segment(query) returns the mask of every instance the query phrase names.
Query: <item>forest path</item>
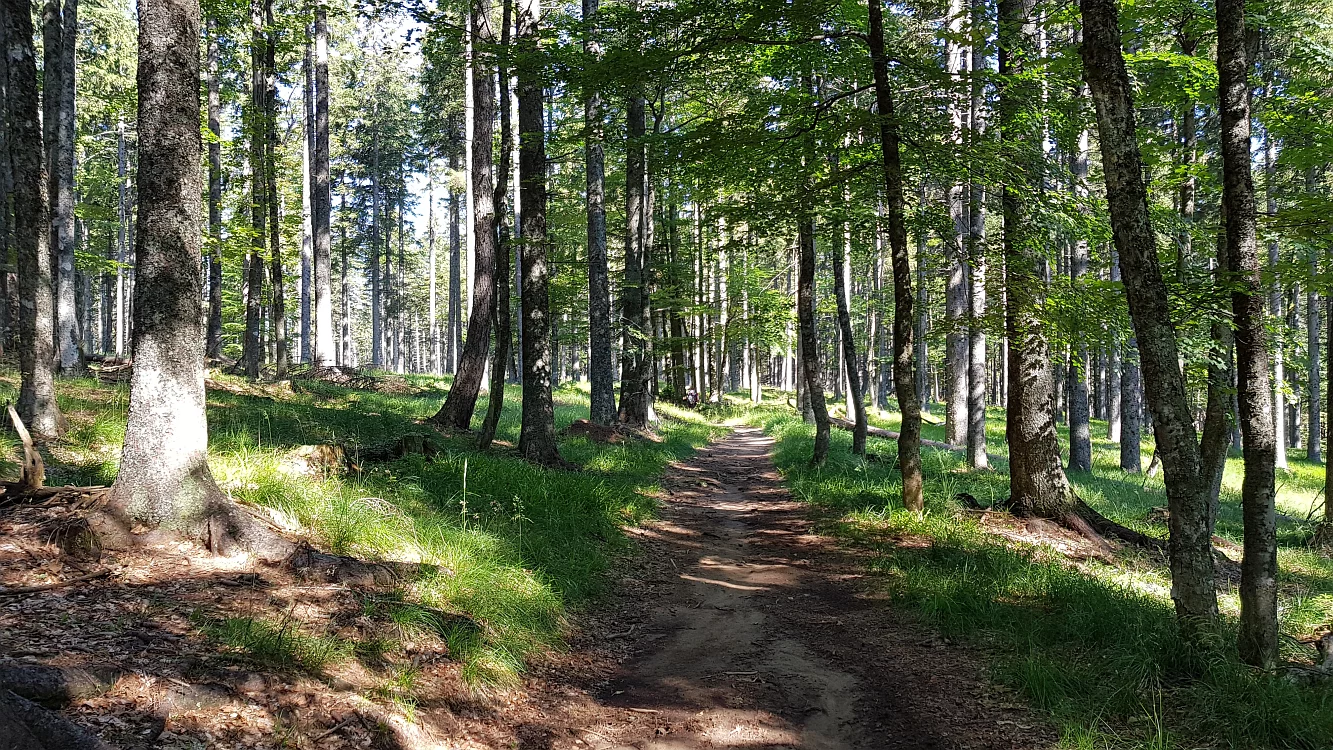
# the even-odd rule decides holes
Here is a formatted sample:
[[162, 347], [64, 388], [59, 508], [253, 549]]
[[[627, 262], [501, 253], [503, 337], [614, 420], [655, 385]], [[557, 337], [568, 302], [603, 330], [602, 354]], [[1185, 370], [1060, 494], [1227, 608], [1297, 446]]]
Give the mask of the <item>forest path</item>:
[[663, 484], [670, 494], [660, 518], [640, 532], [650, 562], [642, 580], [630, 580], [629, 604], [615, 614], [626, 631], [603, 637], [627, 639], [623, 662], [574, 709], [547, 704], [571, 723], [558, 747], [591, 747], [600, 750], [682, 750], [698, 748], [805, 748], [827, 750], [886, 748], [1040, 748], [1054, 744], [1051, 735], [1031, 713], [986, 683], [975, 655], [944, 640], [893, 609], [861, 579], [865, 563], [812, 531], [806, 507], [788, 494], [771, 460], [774, 441], [758, 430], [744, 427], [669, 469]]

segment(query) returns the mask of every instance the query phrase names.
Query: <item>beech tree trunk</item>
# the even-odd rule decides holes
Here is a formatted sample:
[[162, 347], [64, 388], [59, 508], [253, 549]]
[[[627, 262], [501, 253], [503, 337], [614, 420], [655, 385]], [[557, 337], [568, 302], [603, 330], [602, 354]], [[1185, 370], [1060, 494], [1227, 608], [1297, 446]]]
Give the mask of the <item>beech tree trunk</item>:
[[644, 224], [653, 220], [646, 208], [647, 196], [646, 102], [640, 92], [633, 92], [627, 106], [625, 276], [621, 294], [625, 329], [622, 346], [621, 385], [618, 418], [621, 423], [641, 429], [646, 429], [649, 423], [652, 332], [645, 263], [648, 251], [644, 239]]
[[[1041, 315], [1046, 285], [1041, 276], [1044, 237], [1037, 232], [1029, 203], [1039, 187], [1016, 173], [1006, 182], [1003, 193], [1006, 308], [1006, 330], [1009, 343], [1009, 392], [1006, 435], [1009, 445], [1011, 503], [1023, 512], [1064, 520], [1079, 506], [1062, 467], [1054, 416], [1056, 389], [1051, 366], [1051, 354]], [[1001, 88], [998, 109], [1001, 138], [1010, 154], [1033, 175], [1041, 160], [1041, 133], [1027, 111], [1041, 96], [1027, 63], [1037, 58], [1037, 31], [1034, 0], [1000, 0], [998, 33], [1000, 74], [1005, 81]]]
[[888, 77], [888, 64], [885, 52], [881, 0], [869, 0], [869, 45], [872, 61], [883, 165], [888, 229], [893, 269], [895, 309], [893, 354], [895, 387], [901, 415], [901, 430], [898, 442], [898, 462], [902, 480], [902, 501], [906, 509], [919, 512], [924, 509], [923, 481], [920, 454], [921, 412], [915, 384], [917, 363], [913, 361], [915, 316], [910, 261], [908, 256], [899, 133]]
[[[586, 189], [589, 296], [589, 330], [590, 422], [609, 426], [616, 417], [610, 289], [606, 239], [605, 174], [603, 139], [603, 108], [601, 96], [594, 85], [584, 91]], [[594, 30], [600, 0], [583, 0], [582, 10], [584, 25], [584, 51], [591, 65], [600, 57], [601, 47]]]
[[1170, 560], [1176, 615], [1188, 631], [1217, 617], [1208, 493], [1201, 471], [1198, 443], [1184, 378], [1179, 365], [1179, 349], [1166, 286], [1159, 264], [1136, 133], [1131, 84], [1123, 59], [1115, 0], [1081, 0], [1084, 37], [1082, 48], [1085, 74], [1095, 102], [1114, 238], [1136, 338], [1158, 451], [1163, 466], [1169, 506]]
[[1243, 0], [1218, 0], [1216, 7], [1218, 40], [1219, 106], [1221, 113], [1220, 147], [1223, 164], [1223, 200], [1226, 206], [1226, 232], [1237, 356], [1239, 413], [1245, 471], [1242, 486], [1242, 507], [1245, 533], [1240, 592], [1241, 605], [1239, 651], [1242, 661], [1267, 670], [1277, 661], [1277, 572], [1274, 470], [1276, 457], [1272, 389], [1270, 381], [1266, 317], [1256, 230], [1256, 202], [1250, 166], [1250, 113], [1245, 9]]
[[51, 264], [48, 184], [39, 114], [39, 102], [31, 7], [26, 0], [4, 0], [3, 20], [7, 45], [7, 99], [13, 181], [14, 231], [18, 262], [20, 390], [17, 410], [33, 436], [54, 437], [64, 431], [64, 419], [57, 404], [54, 386], [54, 307]]
[[106, 540], [114, 542], [133, 525], [165, 528], [198, 539], [218, 553], [237, 545], [268, 559], [280, 559], [291, 547], [247, 514], [220, 492], [208, 468], [201, 309], [200, 231], [202, 182], [199, 95], [199, 4], [191, 0], [139, 0], [138, 130], [140, 154], [138, 184], [141, 200], [136, 237], [136, 275], [133, 330], [135, 362], [131, 383], [129, 412], [119, 473], [111, 495], [109, 522], [94, 525]]
[[313, 278], [314, 294], [314, 361], [317, 366], [330, 366], [336, 362], [332, 310], [331, 265], [331, 204], [329, 126], [330, 101], [328, 63], [328, 29], [326, 6], [317, 3], [314, 22], [315, 42], [314, 78], [315, 100], [315, 126], [311, 186]]
[[[491, 10], [490, 0], [472, 0], [471, 30], [474, 46], [472, 62], [473, 132], [472, 165], [471, 169], [475, 262], [466, 337], [453, 382], [444, 404], [433, 418], [435, 422], [456, 430], [468, 430], [485, 370], [491, 334], [491, 316], [487, 313], [494, 306], [495, 274], [497, 248], [493, 174], [493, 124], [496, 114], [494, 62], [477, 50], [476, 40], [493, 44], [496, 38], [489, 19]], [[537, 103], [540, 109], [540, 89]]]
[[65, 0], [63, 14], [59, 0], [49, 0], [44, 15], [44, 98], [46, 116], [52, 119], [45, 125], [49, 140], [45, 143], [51, 156], [48, 165], [49, 193], [52, 204], [52, 226], [55, 260], [55, 287], [58, 369], [63, 374], [79, 374], [85, 369], [80, 322], [78, 317], [75, 257], [76, 234], [75, 227], [74, 165], [75, 114], [75, 55], [77, 44], [77, 0]]
[[[844, 222], [842, 240], [833, 242], [833, 265], [837, 313], [845, 375], [848, 387], [848, 398], [854, 419], [852, 454], [865, 457], [866, 449], [866, 432], [868, 424], [863, 398], [860, 378], [857, 368], [858, 358], [850, 314], [851, 260], [851, 240], [850, 227]], [[965, 335], [960, 334], [960, 338], [966, 343]]]
[[265, 175], [266, 153], [265, 143], [266, 137], [265, 114], [267, 110], [267, 84], [264, 72], [266, 39], [264, 33], [264, 0], [251, 0], [251, 58], [250, 95], [248, 124], [249, 130], [249, 155], [251, 178], [251, 248], [248, 263], [245, 302], [246, 311], [245, 338], [242, 357], [246, 376], [252, 379], [259, 379], [264, 355], [261, 330], [262, 316], [262, 291], [264, 275], [264, 255], [267, 238], [266, 181]]
[[[494, 300], [492, 308], [489, 312], [495, 332], [495, 346], [491, 359], [487, 410], [478, 439], [478, 448], [485, 451], [493, 440], [502, 413], [506, 384], [506, 368], [511, 347], [510, 256], [510, 237], [507, 226], [506, 207], [508, 180], [502, 178], [495, 181], [493, 202], [496, 215], [495, 223], [499, 228], [499, 240], [495, 259]], [[498, 65], [500, 132], [498, 175], [508, 175], [511, 165], [511, 142], [513, 137], [511, 119], [510, 74], [507, 58], [510, 46], [513, 0], [502, 0], [503, 6], [502, 18], [501, 47], [504, 53]]]
[[830, 427], [821, 372], [815, 321], [815, 248], [814, 223], [812, 218], [805, 218], [798, 224], [798, 242], [799, 248], [797, 300], [801, 378], [804, 388], [805, 407], [811, 412], [816, 429], [811, 465], [820, 466], [827, 460], [830, 441]]
[[[969, 374], [967, 458], [970, 467], [974, 469], [989, 468], [986, 439], [987, 343], [985, 320], [987, 301], [986, 279], [987, 261], [985, 249], [985, 184], [980, 175], [973, 174], [968, 187], [968, 216], [967, 251], [971, 273], [970, 281], [970, 305], [968, 313], [969, 343]], [[970, 89], [969, 145], [980, 142], [984, 132], [984, 93], [981, 72], [986, 66], [985, 44], [975, 44], [970, 53], [970, 66], [973, 76]], [[984, 0], [971, 0], [970, 6], [973, 28], [979, 28], [984, 24], [986, 8]]]
[[290, 359], [288, 343], [284, 272], [281, 253], [280, 195], [277, 188], [277, 153], [278, 149], [276, 51], [278, 41], [272, 0], [265, 0], [265, 25], [266, 35], [264, 67], [265, 95], [263, 117], [265, 133], [264, 175], [266, 183], [265, 191], [268, 213], [270, 277], [271, 281], [270, 317], [273, 331], [275, 375], [280, 381], [286, 377]]
[[208, 128], [213, 137], [208, 143], [208, 227], [209, 245], [207, 249], [209, 296], [209, 307], [205, 345], [205, 358], [215, 360], [221, 357], [222, 349], [222, 263], [221, 259], [222, 225], [221, 202], [222, 198], [221, 111], [219, 72], [219, 49], [216, 19], [211, 16], [207, 19], [207, 108]]
[[[1092, 471], [1092, 455], [1088, 381], [1090, 366], [1089, 351], [1082, 331], [1076, 330], [1074, 334], [1074, 344], [1071, 350], [1070, 366], [1067, 374], [1069, 387], [1069, 456], [1068, 467], [1070, 471]], [[1084, 200], [1087, 194], [1089, 135], [1086, 130], [1081, 128], [1074, 151], [1070, 156], [1071, 186], [1076, 200]], [[1089, 265], [1089, 250], [1087, 238], [1081, 235], [1074, 239], [1070, 260], [1070, 279], [1076, 295], [1080, 290]], [[1086, 97], [1086, 90], [1077, 92], [1080, 99]]]
[[548, 243], [546, 217], [547, 199], [546, 176], [547, 165], [543, 123], [543, 83], [537, 49], [541, 0], [519, 0], [517, 7], [517, 70], [520, 161], [521, 238], [522, 374], [523, 380], [522, 413], [519, 452], [527, 460], [545, 466], [564, 466], [556, 445], [551, 380]]

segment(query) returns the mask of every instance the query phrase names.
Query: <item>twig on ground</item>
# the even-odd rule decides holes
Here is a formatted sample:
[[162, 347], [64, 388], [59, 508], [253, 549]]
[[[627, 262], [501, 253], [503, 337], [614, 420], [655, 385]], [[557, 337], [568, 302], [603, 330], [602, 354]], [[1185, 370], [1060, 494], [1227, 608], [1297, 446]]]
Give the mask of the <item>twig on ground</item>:
[[47, 591], [103, 577], [109, 575], [111, 571], [107, 569], [79, 576], [62, 581], [38, 585], [15, 588], [0, 589], [0, 596], [8, 596]]
[[330, 736], [354, 721], [358, 719], [358, 715], [354, 713], [339, 722], [329, 729], [317, 736], [313, 738], [313, 742], [317, 743]]

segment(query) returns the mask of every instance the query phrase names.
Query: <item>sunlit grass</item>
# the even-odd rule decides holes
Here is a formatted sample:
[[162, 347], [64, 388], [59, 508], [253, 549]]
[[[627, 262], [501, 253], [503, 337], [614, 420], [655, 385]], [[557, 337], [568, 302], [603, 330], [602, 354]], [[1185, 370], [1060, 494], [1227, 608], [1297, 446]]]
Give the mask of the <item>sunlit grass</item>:
[[[472, 436], [444, 437], [422, 422], [440, 408], [449, 380], [416, 375], [407, 379], [417, 389], [404, 395], [361, 391], [313, 381], [257, 385], [236, 377], [212, 372], [208, 400], [210, 466], [221, 487], [241, 502], [274, 510], [276, 520], [326, 551], [365, 559], [423, 563], [424, 574], [405, 585], [399, 615], [415, 606], [446, 623], [439, 634], [466, 677], [476, 685], [513, 683], [535, 651], [560, 647], [568, 612], [602, 591], [615, 557], [633, 552], [622, 529], [652, 515], [659, 476], [668, 462], [684, 456], [722, 431], [698, 413], [663, 406], [658, 442], [637, 439], [605, 446], [580, 438], [560, 439], [561, 453], [581, 471], [550, 471], [525, 463], [507, 446], [518, 442], [520, 389], [510, 386], [493, 451], [476, 452]], [[72, 424], [66, 440], [50, 444], [53, 483], [106, 484], [114, 481], [126, 417], [127, 387], [85, 379], [59, 381], [60, 400]], [[337, 444], [353, 456], [391, 443], [407, 433], [431, 435], [440, 452], [431, 458], [415, 454], [384, 463], [365, 462], [361, 471], [323, 477], [294, 474], [284, 466], [287, 455], [300, 445]], [[587, 415], [587, 385], [570, 384], [555, 391], [557, 430]], [[268, 649], [264, 627], [235, 622], [213, 634]], [[0, 373], [0, 398], [18, 383], [12, 373]], [[0, 445], [6, 460], [14, 461], [13, 445]], [[483, 394], [476, 413], [484, 415], [487, 396]], [[357, 646], [374, 651], [388, 644]]]

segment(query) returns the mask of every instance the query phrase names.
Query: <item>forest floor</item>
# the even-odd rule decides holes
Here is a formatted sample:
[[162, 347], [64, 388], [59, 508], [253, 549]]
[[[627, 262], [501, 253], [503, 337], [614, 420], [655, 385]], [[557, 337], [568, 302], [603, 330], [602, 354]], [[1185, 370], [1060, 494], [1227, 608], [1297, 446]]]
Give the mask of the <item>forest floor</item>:
[[[61, 554], [51, 535], [71, 519], [69, 508], [28, 506], [0, 509], [0, 669], [44, 665], [87, 669], [87, 692], [58, 701], [67, 715], [122, 748], [517, 748], [521, 750], [741, 748], [1322, 748], [1333, 746], [1333, 690], [1249, 672], [1234, 659], [1235, 582], [1218, 582], [1225, 616], [1216, 651], [1191, 655], [1175, 640], [1164, 560], [1126, 548], [1113, 561], [1097, 560], [1076, 537], [1025, 525], [1004, 513], [970, 513], [952, 501], [963, 490], [987, 504], [1006, 491], [1002, 412], [991, 416], [996, 470], [970, 473], [950, 451], [926, 450], [927, 513], [901, 510], [893, 442], [871, 439], [869, 460], [849, 455], [849, 434], [836, 430], [828, 465], [809, 468], [810, 427], [781, 405], [729, 402], [684, 412], [664, 404], [657, 435], [602, 444], [562, 430], [586, 413], [587, 391], [570, 385], [555, 392], [561, 451], [580, 471], [546, 471], [526, 465], [511, 450], [518, 428], [517, 397], [509, 398], [495, 451], [477, 453], [468, 435], [440, 435], [425, 422], [442, 401], [447, 380], [382, 376], [373, 387], [353, 388], [306, 380], [259, 384], [219, 375], [209, 381], [210, 465], [224, 489], [318, 548], [363, 559], [422, 564], [418, 576], [352, 586], [210, 556], [189, 544], [80, 557]], [[1333, 561], [1307, 545], [1311, 528], [1301, 520], [1318, 467], [1295, 461], [1280, 478], [1283, 626], [1287, 658], [1308, 663], [1313, 649], [1299, 642], [1323, 631], [1333, 614]], [[52, 485], [112, 482], [125, 419], [126, 384], [64, 379], [59, 396], [72, 430], [44, 447]], [[1127, 477], [1114, 468], [1113, 444], [1097, 441], [1094, 472], [1070, 476], [1081, 495], [1108, 516], [1153, 535], [1164, 535], [1161, 478]], [[1236, 557], [1240, 515], [1229, 487], [1218, 526], [1224, 552]], [[341, 466], [314, 465], [309, 447], [342, 448]], [[0, 434], [0, 474], [12, 473], [13, 440]], [[0, 367], [0, 399], [15, 387], [15, 374]], [[893, 413], [875, 413], [878, 426], [896, 428]], [[53, 589], [15, 595], [15, 586], [54, 585]]]

